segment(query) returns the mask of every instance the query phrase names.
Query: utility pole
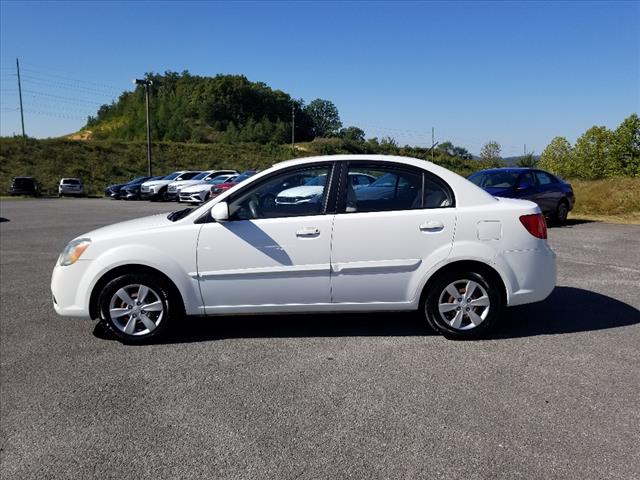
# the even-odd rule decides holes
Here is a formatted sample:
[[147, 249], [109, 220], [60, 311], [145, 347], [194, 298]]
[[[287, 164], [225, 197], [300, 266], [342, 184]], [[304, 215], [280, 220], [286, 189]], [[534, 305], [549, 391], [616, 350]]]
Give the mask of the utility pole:
[[432, 163], [434, 162], [434, 158], [435, 142], [435, 138], [434, 127], [432, 127], [432, 144], [431, 149]]
[[143, 85], [145, 89], [146, 105], [146, 111], [147, 133], [147, 149], [148, 171], [148, 176], [152, 176], [152, 165], [151, 142], [150, 121], [149, 98], [149, 88], [152, 84], [152, 80], [140, 79], [136, 79], [132, 82], [137, 85]]
[[292, 152], [295, 152], [295, 100], [292, 104], [292, 118], [291, 139], [291, 144]]
[[24, 121], [23, 106], [21, 88], [21, 81], [20, 76], [19, 59], [17, 58], [16, 57], [17, 75], [18, 82], [19, 100], [21, 117], [22, 133], [23, 139], [27, 140], [26, 139], [26, 135], [25, 132]]

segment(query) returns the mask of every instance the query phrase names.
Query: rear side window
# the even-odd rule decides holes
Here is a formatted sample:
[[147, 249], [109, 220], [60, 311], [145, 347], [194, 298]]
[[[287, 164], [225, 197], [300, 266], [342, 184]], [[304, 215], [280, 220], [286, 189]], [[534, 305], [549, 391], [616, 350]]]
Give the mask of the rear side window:
[[535, 173], [537, 178], [540, 185], [547, 185], [556, 183], [556, 180], [550, 175], [545, 172], [540, 171], [536, 171]]
[[[373, 164], [368, 165], [359, 163], [349, 166], [348, 177], [344, 213], [394, 211], [429, 208], [438, 208], [452, 206], [453, 202], [450, 194], [444, 186], [437, 180], [421, 170], [398, 166]], [[366, 175], [356, 175], [366, 179], [371, 179], [370, 183], [356, 186], [352, 180], [356, 172]]]

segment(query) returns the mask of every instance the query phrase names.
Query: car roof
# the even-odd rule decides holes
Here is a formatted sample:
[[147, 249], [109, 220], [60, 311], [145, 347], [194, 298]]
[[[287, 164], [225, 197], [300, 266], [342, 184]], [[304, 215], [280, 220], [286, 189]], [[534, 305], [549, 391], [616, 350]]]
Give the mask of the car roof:
[[[246, 181], [248, 185], [259, 180], [265, 176], [289, 166], [303, 166], [308, 164], [321, 163], [357, 161], [375, 161], [413, 166], [431, 173], [439, 177], [452, 188], [456, 197], [456, 204], [460, 206], [475, 205], [490, 203], [497, 200], [482, 189], [458, 174], [452, 171], [428, 161], [410, 157], [383, 155], [371, 155], [361, 154], [355, 155], [342, 154], [334, 155], [306, 157], [280, 162], [267, 169], [261, 171]], [[228, 197], [226, 193], [219, 197], [217, 201], [221, 201]]]
[[540, 169], [528, 167], [498, 167], [496, 168], [484, 169], [474, 173], [487, 172], [518, 172], [533, 171], [537, 171]]

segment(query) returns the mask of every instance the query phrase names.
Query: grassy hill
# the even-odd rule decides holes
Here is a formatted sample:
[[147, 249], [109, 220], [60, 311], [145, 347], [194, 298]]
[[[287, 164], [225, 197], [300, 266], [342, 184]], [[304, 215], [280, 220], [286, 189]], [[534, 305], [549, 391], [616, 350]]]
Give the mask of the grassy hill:
[[[147, 170], [146, 143], [142, 141], [123, 142], [113, 141], [54, 139], [38, 140], [6, 137], [0, 139], [0, 191], [3, 195], [8, 191], [11, 177], [23, 175], [35, 176], [42, 185], [44, 191], [55, 193], [60, 177], [80, 177], [85, 181], [89, 194], [101, 195], [105, 186], [145, 174]], [[294, 153], [289, 145], [249, 143], [208, 143], [154, 142], [152, 149], [153, 155], [153, 173], [160, 175], [179, 169], [197, 169], [234, 168], [241, 171], [250, 168], [266, 168], [277, 162], [296, 157], [344, 153], [380, 153], [406, 155], [430, 160], [430, 154], [426, 149], [401, 147], [373, 142], [356, 143], [337, 138], [319, 140], [298, 144]], [[461, 159], [438, 152], [435, 162], [463, 174], [468, 174], [483, 166], [478, 161]]]

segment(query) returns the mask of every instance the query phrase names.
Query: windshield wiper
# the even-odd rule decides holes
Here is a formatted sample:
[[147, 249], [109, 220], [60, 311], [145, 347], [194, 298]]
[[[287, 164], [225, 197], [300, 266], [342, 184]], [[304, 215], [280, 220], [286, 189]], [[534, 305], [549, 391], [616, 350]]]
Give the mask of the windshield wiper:
[[189, 214], [193, 209], [193, 207], [189, 208], [187, 208], [177, 211], [172, 212], [167, 215], [167, 219], [168, 219], [174, 222], [179, 220], [183, 218]]

